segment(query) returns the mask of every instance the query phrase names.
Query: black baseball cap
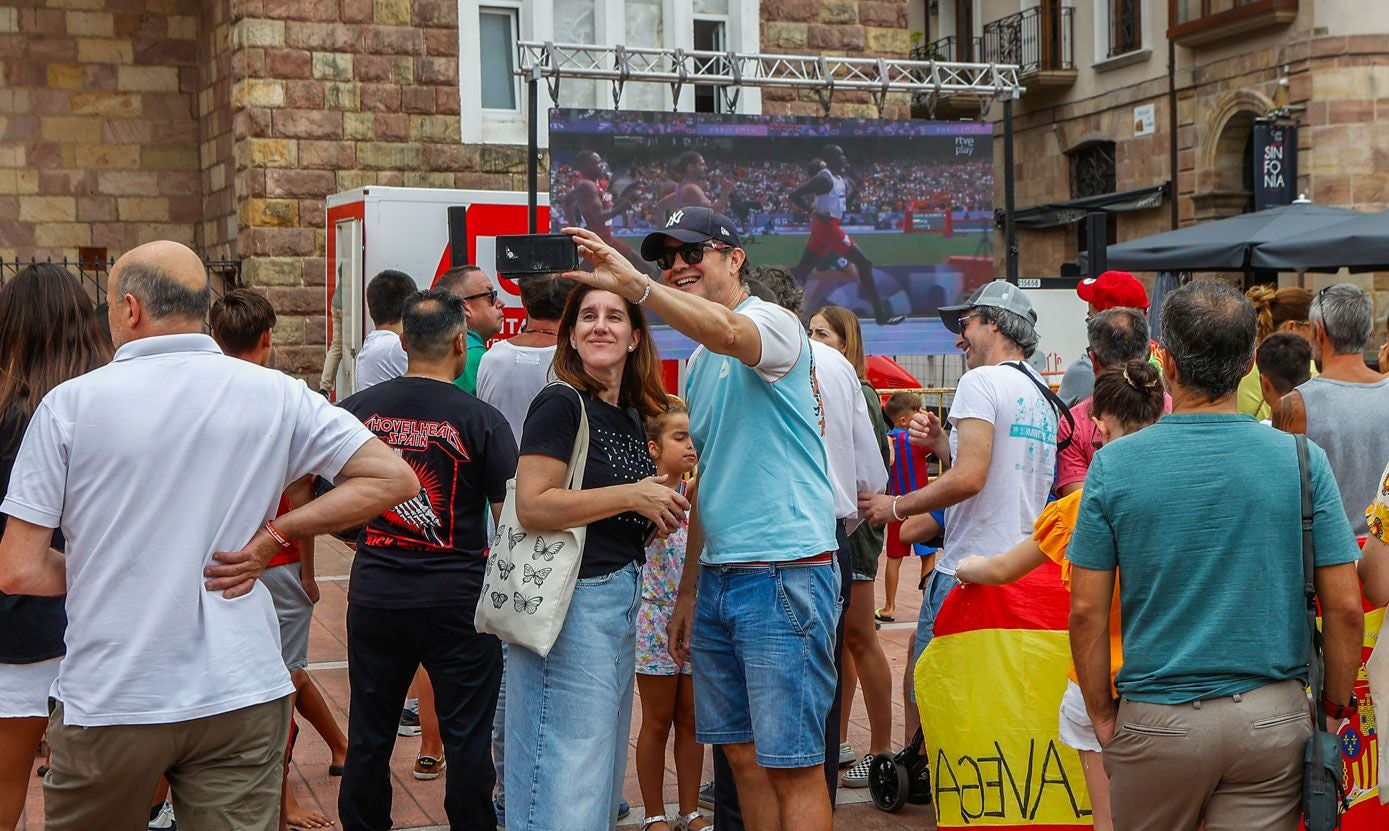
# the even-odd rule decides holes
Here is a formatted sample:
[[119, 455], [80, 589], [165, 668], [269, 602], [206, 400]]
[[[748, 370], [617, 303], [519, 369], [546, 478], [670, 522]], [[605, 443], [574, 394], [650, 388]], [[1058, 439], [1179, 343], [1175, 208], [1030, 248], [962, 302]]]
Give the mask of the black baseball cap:
[[643, 240], [640, 252], [643, 259], [650, 262], [656, 260], [665, 249], [665, 238], [669, 237], [683, 243], [697, 243], [711, 240], [734, 247], [742, 247], [733, 222], [727, 217], [707, 207], [689, 207], [679, 209], [672, 213], [662, 230], [650, 233]]

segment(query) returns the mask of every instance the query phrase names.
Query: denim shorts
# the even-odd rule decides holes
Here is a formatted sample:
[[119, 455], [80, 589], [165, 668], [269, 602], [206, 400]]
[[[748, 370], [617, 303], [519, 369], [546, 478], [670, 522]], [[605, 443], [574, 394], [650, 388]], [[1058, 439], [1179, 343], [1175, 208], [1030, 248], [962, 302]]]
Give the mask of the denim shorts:
[[832, 563], [802, 566], [773, 565], [757, 567], [703, 566], [691, 640], [697, 741], [707, 744], [754, 744], [759, 765], [770, 768], [798, 768], [822, 765], [825, 757], [825, 723], [835, 692], [834, 640], [840, 611], [840, 567]]
[[[909, 677], [914, 677], [915, 665], [921, 654], [933, 638], [935, 620], [946, 597], [957, 582], [954, 576], [938, 571], [933, 571], [928, 579], [919, 612], [919, 616], [913, 645], [911, 665], [908, 669]], [[914, 683], [909, 686], [909, 699], [915, 703]]]

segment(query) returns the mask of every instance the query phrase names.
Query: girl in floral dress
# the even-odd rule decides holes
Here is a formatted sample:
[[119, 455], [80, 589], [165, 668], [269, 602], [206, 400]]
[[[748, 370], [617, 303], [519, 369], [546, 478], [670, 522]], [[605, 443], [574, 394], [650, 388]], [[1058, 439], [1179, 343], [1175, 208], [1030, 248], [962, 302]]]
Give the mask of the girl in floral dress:
[[[644, 831], [703, 831], [711, 824], [701, 816], [697, 803], [704, 748], [695, 740], [693, 690], [689, 663], [679, 667], [669, 655], [666, 629], [676, 598], [685, 561], [688, 521], [666, 538], [653, 537], [647, 545], [636, 637], [636, 672], [643, 716], [635, 754], [638, 779], [645, 810]], [[685, 478], [694, 470], [698, 458], [690, 439], [688, 410], [682, 401], [672, 395], [669, 410], [646, 420], [649, 451], [666, 485], [682, 491], [693, 502], [694, 482]], [[675, 730], [674, 748], [679, 808], [678, 816], [666, 817], [663, 794], [666, 748], [672, 725]]]

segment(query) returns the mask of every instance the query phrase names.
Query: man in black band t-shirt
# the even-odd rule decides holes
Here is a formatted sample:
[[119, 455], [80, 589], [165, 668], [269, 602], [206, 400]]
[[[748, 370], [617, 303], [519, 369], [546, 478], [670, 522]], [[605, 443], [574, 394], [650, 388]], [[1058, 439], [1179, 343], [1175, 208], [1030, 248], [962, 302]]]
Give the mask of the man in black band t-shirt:
[[516, 442], [501, 412], [453, 385], [466, 361], [466, 325], [461, 301], [440, 290], [418, 293], [405, 303], [402, 342], [410, 363], [406, 374], [353, 395], [341, 403], [412, 466], [422, 484], [418, 496], [369, 521], [359, 535], [350, 581], [347, 618], [350, 689], [349, 748], [338, 802], [343, 830], [390, 828], [391, 787], [389, 766], [401, 705], [417, 667], [423, 664], [433, 683], [446, 759], [458, 775], [446, 770], [445, 808], [452, 828], [491, 828], [495, 822], [490, 800], [495, 778], [490, 749], [491, 728], [501, 675], [501, 648], [497, 637], [475, 632], [473, 622], [484, 571], [487, 546], [484, 511], [488, 502], [498, 514], [517, 460]]

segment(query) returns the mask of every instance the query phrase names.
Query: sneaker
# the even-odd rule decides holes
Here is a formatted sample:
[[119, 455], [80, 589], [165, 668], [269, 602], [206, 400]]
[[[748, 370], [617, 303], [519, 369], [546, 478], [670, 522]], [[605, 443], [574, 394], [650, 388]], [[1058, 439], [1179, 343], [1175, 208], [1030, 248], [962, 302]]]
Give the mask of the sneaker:
[[714, 796], [715, 792], [714, 783], [711, 781], [702, 785], [699, 790], [698, 797], [698, 805], [709, 810], [713, 810], [715, 806], [715, 800]]
[[413, 775], [416, 780], [427, 781], [437, 779], [446, 768], [446, 761], [429, 756], [419, 756], [414, 766]]
[[858, 756], [853, 749], [850, 743], [846, 742], [840, 744], [839, 766], [842, 767], [855, 764], [858, 760]]
[[171, 803], [167, 800], [161, 805], [150, 809], [151, 816], [147, 827], [152, 831], [176, 831], [176, 820]]
[[863, 758], [847, 770], [843, 775], [841, 783], [844, 788], [865, 788], [869, 786], [871, 764], [875, 758], [875, 754], [866, 754]]
[[628, 801], [624, 799], [620, 799], [618, 805], [618, 810], [617, 815], [619, 819], [627, 817], [631, 812], [631, 807]]
[[422, 730], [420, 724], [418, 714], [408, 709], [403, 709], [399, 720], [398, 733], [399, 736], [413, 737], [421, 735]]
[[495, 799], [493, 801], [493, 807], [496, 819], [496, 827], [498, 831], [502, 831], [506, 828], [505, 813], [505, 808], [504, 803]]

